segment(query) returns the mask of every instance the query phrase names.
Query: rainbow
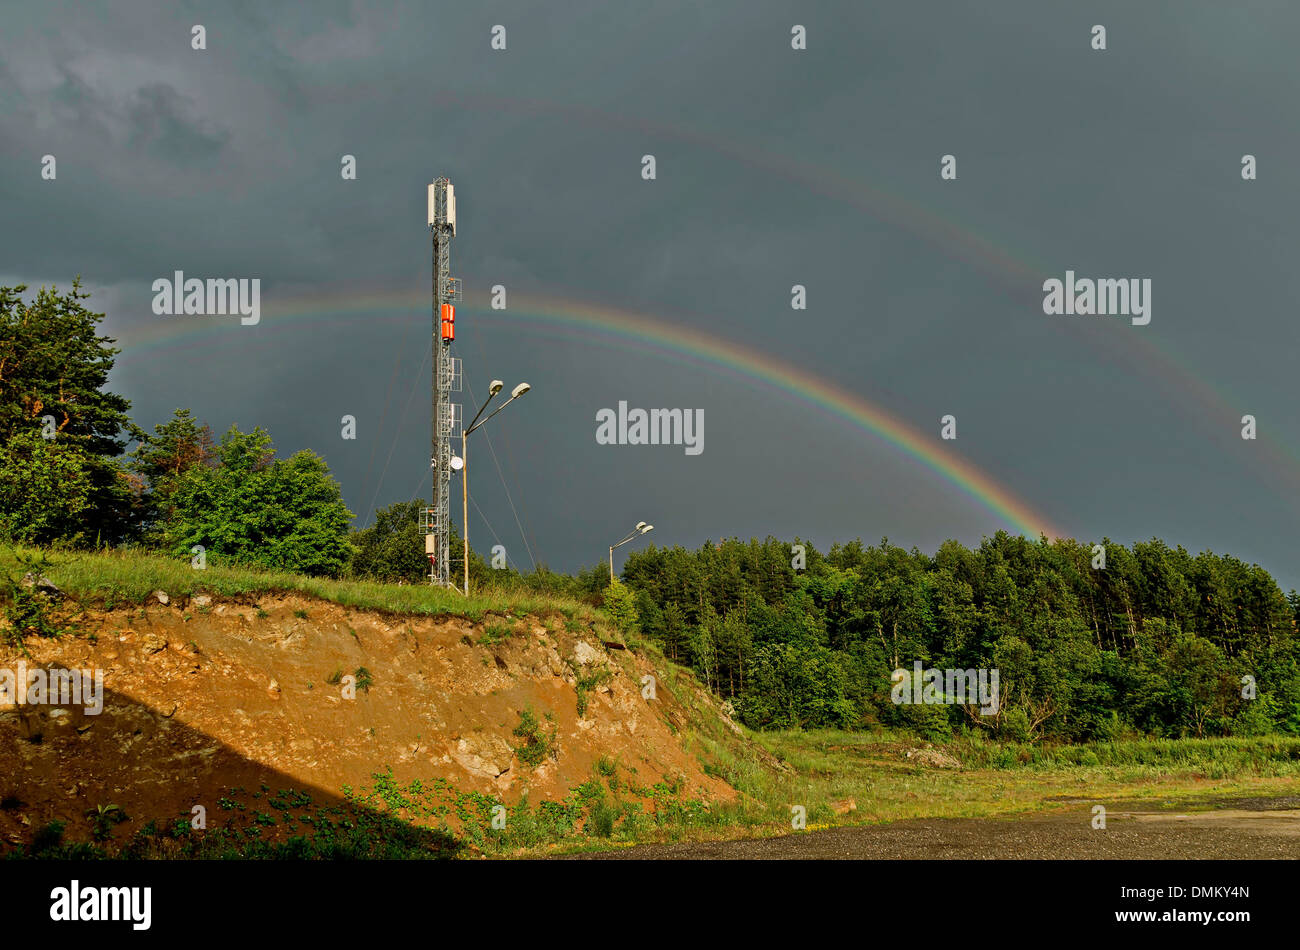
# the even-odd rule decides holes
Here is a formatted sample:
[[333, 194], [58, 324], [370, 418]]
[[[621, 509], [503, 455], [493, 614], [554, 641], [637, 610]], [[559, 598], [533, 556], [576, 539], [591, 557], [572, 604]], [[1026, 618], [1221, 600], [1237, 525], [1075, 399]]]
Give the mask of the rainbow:
[[[1058, 261], [1050, 266], [1021, 249], [1004, 245], [956, 219], [949, 210], [935, 210], [914, 199], [861, 180], [859, 169], [850, 176], [824, 164], [776, 152], [757, 141], [742, 141], [733, 132], [724, 137], [709, 130], [577, 104], [457, 90], [443, 90], [433, 96], [433, 106], [446, 110], [490, 111], [527, 117], [543, 116], [604, 131], [619, 129], [642, 136], [647, 142], [675, 142], [717, 155], [728, 161], [793, 183], [812, 194], [856, 208], [883, 222], [903, 229], [943, 250], [948, 256], [974, 265], [1026, 307], [1026, 314], [1034, 319], [1048, 319], [1037, 313], [1044, 277], [1055, 276], [1073, 261]], [[1126, 365], [1128, 371], [1162, 387], [1174, 408], [1208, 428], [1211, 438], [1225, 446], [1241, 447], [1238, 435], [1243, 407], [1252, 404], [1223, 383], [1214, 381], [1176, 349], [1164, 331], [1163, 310], [1160, 326], [1139, 332], [1104, 321], [1062, 319], [1059, 323], [1062, 331], [1110, 363]], [[1262, 434], [1258, 440], [1260, 460], [1270, 468], [1284, 497], [1291, 497], [1300, 467], [1300, 449]], [[348, 83], [322, 90], [327, 103], [367, 101], [385, 90], [376, 84]]]
[[[954, 218], [949, 210], [938, 211], [822, 164], [775, 152], [759, 143], [678, 124], [576, 104], [444, 89], [433, 96], [431, 106], [443, 110], [490, 111], [527, 117], [544, 116], [601, 130], [620, 129], [643, 136], [648, 141], [671, 141], [718, 155], [724, 159], [797, 184], [811, 194], [845, 204], [920, 237], [955, 258], [973, 264], [1029, 308], [1038, 308], [1041, 283], [1071, 261], [1048, 266], [1024, 251], [1004, 246]], [[1211, 382], [1203, 371], [1178, 352], [1160, 328], [1137, 332], [1102, 321], [1062, 320], [1061, 330], [1111, 363], [1126, 365], [1128, 371], [1162, 387], [1175, 409], [1208, 426], [1211, 436], [1222, 444], [1240, 447], [1236, 434], [1245, 400], [1222, 384]], [[1290, 497], [1300, 468], [1300, 450], [1261, 433], [1258, 442], [1261, 459], [1275, 474], [1278, 487]], [[389, 91], [382, 83], [351, 82], [314, 87], [309, 94], [330, 105], [369, 101]], [[333, 310], [335, 304], [322, 300], [322, 309]]]
[[[477, 320], [501, 321], [511, 327], [578, 339], [582, 343], [599, 342], [684, 363], [715, 368], [758, 388], [778, 391], [877, 439], [949, 483], [1014, 530], [1030, 538], [1062, 536], [1048, 520], [977, 467], [944, 446], [935, 436], [924, 434], [867, 399], [794, 366], [737, 343], [655, 317], [588, 302], [513, 293], [508, 310], [491, 310], [485, 298], [472, 298], [459, 309]], [[124, 352], [119, 362], [128, 364], [160, 348], [209, 342], [220, 334], [271, 333], [300, 328], [300, 323], [353, 322], [362, 314], [368, 320], [429, 320], [429, 300], [416, 291], [264, 299], [262, 322], [255, 328], [235, 329], [211, 317], [167, 317], [160, 320], [149, 333], [122, 340]]]

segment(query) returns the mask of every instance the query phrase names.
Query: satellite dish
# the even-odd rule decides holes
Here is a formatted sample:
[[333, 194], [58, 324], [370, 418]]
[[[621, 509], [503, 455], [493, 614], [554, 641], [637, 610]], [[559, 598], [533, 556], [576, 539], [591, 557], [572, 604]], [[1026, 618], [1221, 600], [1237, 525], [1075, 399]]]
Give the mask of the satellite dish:
[[463, 459], [457, 456], [452, 456], [450, 462], [450, 466], [452, 470], [459, 471], [464, 467], [464, 463]]

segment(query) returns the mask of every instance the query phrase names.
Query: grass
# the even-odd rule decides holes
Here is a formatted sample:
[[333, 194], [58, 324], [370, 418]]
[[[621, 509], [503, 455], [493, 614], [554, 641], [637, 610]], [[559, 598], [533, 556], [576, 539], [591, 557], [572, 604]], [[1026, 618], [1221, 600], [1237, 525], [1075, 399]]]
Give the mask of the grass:
[[[720, 806], [722, 827], [704, 837], [734, 837], [738, 826], [757, 836], [789, 832], [791, 805], [805, 805], [810, 828], [928, 818], [990, 818], [1062, 807], [1063, 800], [1134, 801], [1163, 800], [1189, 802], [1219, 797], [1291, 794], [1300, 775], [1300, 738], [1274, 737], [1251, 739], [1148, 740], [1061, 746], [1037, 746], [964, 738], [935, 745], [962, 761], [962, 769], [942, 769], [918, 765], [906, 758], [903, 751], [928, 744], [914, 735], [899, 732], [859, 733], [830, 731], [755, 734], [757, 744], [790, 770], [773, 769], [769, 763], [706, 735], [692, 734], [695, 745], [716, 763], [714, 771], [744, 794], [739, 804]], [[857, 811], [838, 816], [831, 804], [851, 799]]]
[[270, 811], [247, 807], [240, 799], [247, 796], [242, 789], [230, 789], [219, 800], [223, 818], [210, 829], [195, 830], [188, 814], [167, 819], [151, 818], [126, 833], [115, 831], [116, 824], [129, 820], [113, 811], [116, 805], [88, 811], [89, 840], [71, 840], [71, 831], [81, 837], [80, 829], [68, 829], [65, 822], [55, 820], [37, 830], [31, 842], [0, 854], [0, 858], [87, 859], [288, 859], [292, 860], [431, 859], [456, 857], [464, 848], [463, 842], [440, 830], [421, 827], [374, 810], [353, 801], [317, 802], [302, 790], [286, 789], [265, 798]]
[[188, 815], [150, 818], [117, 830], [126, 819], [111, 805], [88, 811], [86, 827], [70, 829], [58, 820], [36, 830], [30, 843], [0, 853], [0, 858], [95, 859], [416, 859], [468, 857], [484, 854], [511, 856], [626, 846], [643, 839], [652, 828], [685, 828], [708, 818], [708, 807], [682, 798], [680, 786], [661, 783], [638, 793], [655, 801], [658, 808], [648, 813], [642, 802], [625, 799], [613, 783], [594, 777], [570, 790], [561, 800], [530, 804], [527, 795], [511, 805], [479, 792], [459, 790], [443, 779], [415, 780], [403, 786], [389, 770], [371, 774], [372, 782], [357, 790], [344, 786], [341, 797], [319, 802], [299, 788], [250, 795], [243, 789], [227, 789], [218, 800], [219, 813], [210, 826], [196, 831]]
[[577, 711], [580, 718], [585, 718], [589, 700], [589, 691], [612, 679], [613, 675], [609, 668], [602, 667], [587, 673], [574, 669], [576, 679], [575, 688], [577, 699]]
[[173, 598], [209, 593], [235, 599], [273, 593], [302, 594], [348, 607], [397, 614], [465, 617], [476, 622], [488, 614], [562, 614], [569, 618], [594, 616], [594, 608], [570, 598], [515, 590], [501, 591], [489, 590], [466, 597], [454, 590], [427, 585], [400, 585], [353, 579], [319, 578], [285, 572], [211, 564], [204, 571], [192, 568], [189, 561], [132, 550], [112, 550], [97, 552], [57, 552], [0, 545], [0, 573], [20, 574], [21, 557], [46, 555], [45, 575], [67, 595], [111, 609], [145, 604], [153, 590], [164, 590]]
[[[721, 778], [741, 793], [736, 802], [710, 804], [706, 816], [695, 815], [688, 821], [659, 821], [644, 829], [648, 841], [705, 840], [790, 833], [791, 805], [805, 805], [809, 829], [923, 818], [993, 818], [1059, 808], [1069, 799], [1115, 802], [1165, 801], [1204, 806], [1214, 798], [1292, 795], [1300, 775], [1300, 737], [1181, 739], [1136, 739], [1103, 743], [1069, 744], [999, 742], [976, 733], [933, 744], [905, 730], [733, 732], [709, 705], [692, 672], [669, 662], [659, 662], [660, 682], [686, 710], [686, 725], [679, 738], [700, 759], [706, 772]], [[904, 755], [907, 750], [930, 745], [959, 759], [962, 769], [942, 769], [918, 764]], [[852, 798], [857, 809], [841, 816], [832, 805]]]
[[497, 622], [488, 625], [477, 641], [478, 645], [489, 646], [514, 636], [515, 630], [512, 624]]

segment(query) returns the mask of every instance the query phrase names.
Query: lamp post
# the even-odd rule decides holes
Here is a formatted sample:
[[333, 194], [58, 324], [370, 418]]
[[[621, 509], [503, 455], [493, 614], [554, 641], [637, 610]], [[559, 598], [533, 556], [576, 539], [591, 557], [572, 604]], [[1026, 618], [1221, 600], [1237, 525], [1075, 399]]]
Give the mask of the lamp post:
[[479, 418], [489, 403], [504, 387], [502, 380], [493, 380], [490, 385], [488, 398], [479, 409], [469, 426], [462, 429], [462, 450], [461, 461], [463, 508], [462, 515], [463, 533], [464, 595], [469, 596], [469, 556], [468, 533], [468, 485], [466, 461], [467, 457], [467, 441], [468, 435], [483, 425], [512, 402], [532, 389], [528, 383], [521, 383], [514, 388], [509, 399], [480, 422]]
[[636, 526], [631, 533], [618, 542], [610, 546], [609, 553], [610, 583], [614, 584], [614, 575], [612, 555], [615, 548], [644, 534], [652, 530], [654, 526], [641, 521]]

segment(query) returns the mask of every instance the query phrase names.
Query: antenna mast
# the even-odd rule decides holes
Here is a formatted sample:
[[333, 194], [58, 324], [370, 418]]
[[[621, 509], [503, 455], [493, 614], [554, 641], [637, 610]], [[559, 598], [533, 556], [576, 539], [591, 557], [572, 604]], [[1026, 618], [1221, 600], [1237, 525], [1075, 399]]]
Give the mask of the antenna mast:
[[456, 231], [456, 208], [454, 187], [448, 178], [443, 177], [428, 186], [428, 224], [432, 239], [433, 393], [432, 434], [433, 506], [422, 511], [422, 526], [425, 536], [425, 552], [430, 561], [430, 580], [433, 585], [450, 586], [449, 558], [450, 482], [452, 467], [451, 439], [458, 433], [461, 422], [460, 405], [450, 402], [450, 394], [461, 390], [461, 361], [450, 354], [455, 335], [455, 303], [460, 297], [460, 281], [449, 276], [449, 248]]

